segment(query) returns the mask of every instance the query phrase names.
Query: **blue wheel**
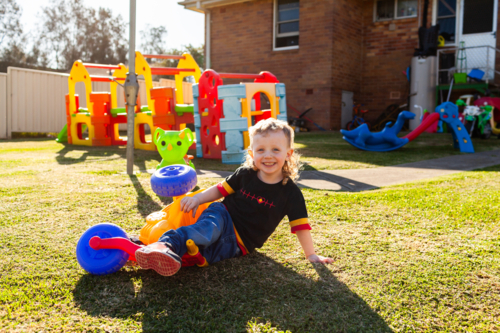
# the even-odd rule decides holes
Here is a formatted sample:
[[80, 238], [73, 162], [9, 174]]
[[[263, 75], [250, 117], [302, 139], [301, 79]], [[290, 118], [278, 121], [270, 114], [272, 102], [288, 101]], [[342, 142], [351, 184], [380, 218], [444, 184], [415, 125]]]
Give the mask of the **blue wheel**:
[[122, 237], [127, 238], [127, 234], [123, 229], [116, 225], [108, 223], [104, 223], [93, 226], [84, 232], [77, 244], [76, 253], [78, 262], [83, 269], [88, 272], [95, 275], [104, 275], [113, 273], [121, 269], [128, 260], [129, 256], [125, 251], [117, 249], [107, 249], [95, 250], [89, 246], [89, 242], [92, 237], [98, 236], [102, 239], [116, 237]]
[[192, 168], [186, 165], [178, 164], [167, 166], [155, 171], [151, 178], [151, 185], [153, 190], [157, 195], [167, 197], [173, 197], [182, 195], [192, 190], [197, 185], [197, 178], [196, 171]]

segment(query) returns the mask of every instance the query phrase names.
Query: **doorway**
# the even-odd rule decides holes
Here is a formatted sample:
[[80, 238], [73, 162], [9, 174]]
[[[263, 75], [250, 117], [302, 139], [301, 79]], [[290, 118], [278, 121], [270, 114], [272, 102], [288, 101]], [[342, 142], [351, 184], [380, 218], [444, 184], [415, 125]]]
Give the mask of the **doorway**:
[[467, 49], [458, 55], [455, 67], [460, 71], [469, 73], [471, 69], [477, 68], [482, 70], [486, 73], [485, 78], [493, 79], [494, 76], [497, 21], [498, 0], [434, 0], [433, 23], [440, 25], [440, 35], [445, 39], [445, 46], [456, 47], [460, 47], [462, 41]]
[[341, 129], [345, 129], [347, 125], [347, 123], [353, 120], [353, 97], [354, 93], [349, 91], [342, 91], [341, 113]]
[[462, 0], [463, 4], [461, 14], [461, 28], [459, 31], [459, 40], [465, 44], [465, 47], [479, 47], [466, 50], [467, 64], [468, 73], [472, 68], [478, 68], [484, 71], [491, 80], [494, 76], [495, 60], [497, 14], [498, 0]]

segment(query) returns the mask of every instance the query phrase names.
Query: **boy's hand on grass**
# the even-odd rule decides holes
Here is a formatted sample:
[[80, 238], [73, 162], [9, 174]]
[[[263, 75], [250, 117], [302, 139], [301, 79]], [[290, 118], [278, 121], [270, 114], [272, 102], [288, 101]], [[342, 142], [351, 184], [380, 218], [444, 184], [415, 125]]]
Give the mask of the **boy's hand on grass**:
[[312, 263], [330, 264], [333, 263], [333, 260], [334, 259], [321, 256], [315, 255], [317, 254], [312, 254], [307, 257], [308, 260]]
[[181, 200], [180, 207], [181, 211], [186, 212], [186, 213], [192, 210], [192, 215], [194, 219], [197, 210], [200, 203], [199, 199], [195, 196], [192, 197], [185, 197]]

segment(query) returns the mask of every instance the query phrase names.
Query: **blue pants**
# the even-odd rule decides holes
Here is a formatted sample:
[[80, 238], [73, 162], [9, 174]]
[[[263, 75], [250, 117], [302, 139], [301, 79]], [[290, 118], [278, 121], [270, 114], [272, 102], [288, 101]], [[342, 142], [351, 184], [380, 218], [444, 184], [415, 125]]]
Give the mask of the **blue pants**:
[[167, 231], [157, 241], [167, 243], [173, 251], [181, 257], [187, 252], [186, 241], [192, 239], [199, 248], [200, 252], [210, 264], [217, 262], [221, 260], [240, 256], [242, 253], [238, 245], [231, 217], [223, 204], [218, 202], [214, 202], [202, 213], [195, 224]]

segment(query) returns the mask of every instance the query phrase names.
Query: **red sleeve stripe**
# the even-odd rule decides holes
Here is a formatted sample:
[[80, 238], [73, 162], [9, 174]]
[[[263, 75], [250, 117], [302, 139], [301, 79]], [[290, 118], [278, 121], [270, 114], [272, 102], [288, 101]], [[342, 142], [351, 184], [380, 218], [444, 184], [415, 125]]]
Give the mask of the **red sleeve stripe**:
[[218, 182], [217, 187], [222, 196], [225, 197], [229, 195], [229, 194], [226, 190], [222, 184], [223, 183], [219, 183]]
[[291, 228], [291, 232], [294, 233], [296, 233], [296, 231], [303, 230], [312, 230], [311, 226], [308, 224], [300, 224], [302, 225], [298, 225]]
[[234, 193], [234, 191], [229, 185], [226, 181], [220, 182], [222, 183], [217, 184], [217, 187], [220, 193], [225, 197], [229, 195]]

